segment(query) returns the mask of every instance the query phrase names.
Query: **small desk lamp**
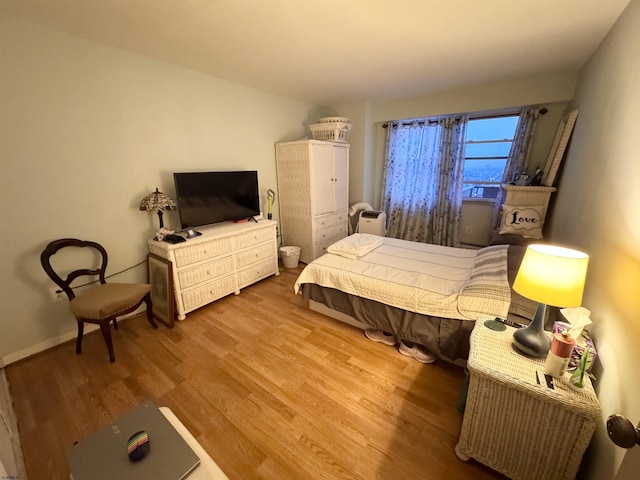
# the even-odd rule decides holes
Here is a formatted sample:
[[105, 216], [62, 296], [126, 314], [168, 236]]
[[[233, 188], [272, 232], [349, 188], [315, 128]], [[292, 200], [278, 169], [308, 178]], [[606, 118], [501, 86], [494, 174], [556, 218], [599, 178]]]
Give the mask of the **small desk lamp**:
[[535, 315], [529, 326], [515, 331], [513, 335], [513, 344], [518, 350], [527, 355], [539, 358], [545, 357], [550, 347], [550, 340], [544, 330], [544, 324], [547, 305], [562, 307], [575, 307], [581, 305], [588, 260], [587, 254], [571, 249], [556, 246], [540, 244], [534, 244], [528, 246], [514, 282], [513, 288], [516, 292], [529, 299], [539, 302]]
[[161, 192], [160, 193], [157, 187], [156, 190], [143, 198], [140, 204], [140, 211], [157, 211], [159, 218], [160, 228], [164, 228], [163, 219], [163, 211], [174, 210], [176, 206], [173, 200], [167, 195]]

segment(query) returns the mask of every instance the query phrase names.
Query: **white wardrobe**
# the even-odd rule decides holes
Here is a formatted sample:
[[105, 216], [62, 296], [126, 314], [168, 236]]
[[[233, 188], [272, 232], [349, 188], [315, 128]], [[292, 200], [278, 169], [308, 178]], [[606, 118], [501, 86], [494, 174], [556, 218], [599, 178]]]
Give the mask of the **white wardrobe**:
[[301, 247], [300, 260], [307, 263], [324, 254], [329, 245], [347, 236], [348, 232], [348, 190], [349, 144], [314, 140], [276, 143], [276, 161], [278, 185], [278, 195], [282, 240], [282, 245]]

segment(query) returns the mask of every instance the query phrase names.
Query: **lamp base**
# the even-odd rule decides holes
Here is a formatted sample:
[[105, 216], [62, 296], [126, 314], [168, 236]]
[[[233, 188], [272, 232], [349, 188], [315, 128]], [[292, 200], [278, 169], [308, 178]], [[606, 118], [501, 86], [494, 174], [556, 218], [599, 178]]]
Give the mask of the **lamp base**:
[[520, 352], [526, 355], [537, 358], [542, 358], [546, 357], [550, 348], [550, 342], [546, 335], [544, 341], [540, 341], [539, 337], [530, 336], [519, 339], [516, 338], [515, 333], [524, 332], [525, 328], [514, 333], [513, 344]]
[[529, 356], [537, 358], [542, 358], [546, 356], [550, 348], [551, 342], [544, 330], [544, 319], [547, 305], [540, 303], [537, 308], [534, 318], [528, 327], [516, 330], [513, 335], [513, 345], [522, 353]]

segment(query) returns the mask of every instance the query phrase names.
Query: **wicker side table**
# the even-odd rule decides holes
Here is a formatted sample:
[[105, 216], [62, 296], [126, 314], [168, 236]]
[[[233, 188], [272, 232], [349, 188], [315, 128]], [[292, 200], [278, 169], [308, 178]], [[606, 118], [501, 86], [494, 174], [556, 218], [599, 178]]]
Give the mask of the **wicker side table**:
[[512, 346], [512, 326], [501, 332], [490, 330], [479, 320], [471, 335], [468, 368], [470, 372], [469, 388], [459, 441], [455, 448], [456, 455], [463, 461], [471, 457], [513, 479], [536, 480], [574, 479], [584, 452], [589, 443], [597, 422], [601, 417], [599, 402], [589, 381], [583, 391], [575, 391], [568, 386], [568, 374], [563, 378], [554, 380], [554, 390], [547, 388], [544, 378], [540, 378], [542, 385], [537, 383], [535, 371], [544, 371], [544, 359], [532, 359], [517, 353]]

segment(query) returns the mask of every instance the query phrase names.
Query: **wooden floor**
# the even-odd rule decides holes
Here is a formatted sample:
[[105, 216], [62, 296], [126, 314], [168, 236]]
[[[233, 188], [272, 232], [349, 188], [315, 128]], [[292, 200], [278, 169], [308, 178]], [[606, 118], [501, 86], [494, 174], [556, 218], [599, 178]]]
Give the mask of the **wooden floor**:
[[143, 315], [123, 321], [114, 335], [116, 362], [109, 364], [105, 345], [98, 331], [85, 336], [83, 355], [75, 355], [73, 341], [6, 367], [19, 424], [27, 473], [30, 480], [69, 479], [65, 450], [146, 399], [171, 408], [230, 479], [503, 479], [500, 475], [473, 461], [460, 462], [453, 452], [462, 420], [455, 406], [464, 376], [462, 368], [441, 361], [426, 366], [399, 354], [395, 348], [372, 342], [356, 329], [306, 309], [301, 298], [292, 292], [299, 269], [284, 269], [279, 277], [272, 277], [192, 313], [172, 329], [159, 324], [158, 330], [152, 330]]

